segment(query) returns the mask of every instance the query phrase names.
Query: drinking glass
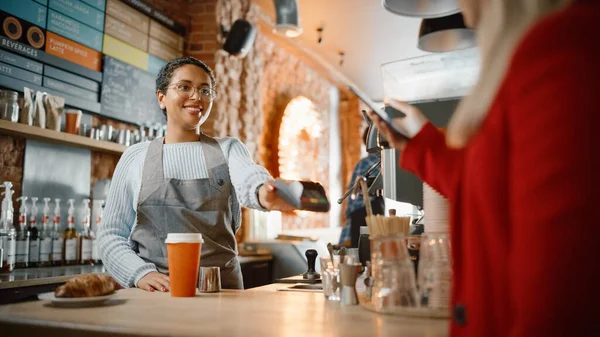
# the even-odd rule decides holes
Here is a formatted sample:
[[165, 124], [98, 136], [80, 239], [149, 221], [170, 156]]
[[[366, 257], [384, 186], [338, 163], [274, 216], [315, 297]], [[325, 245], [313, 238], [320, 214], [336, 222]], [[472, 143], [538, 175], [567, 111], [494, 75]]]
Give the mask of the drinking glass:
[[340, 280], [339, 259], [339, 255], [333, 255], [334, 260], [333, 263], [330, 257], [320, 257], [321, 276], [322, 280], [323, 289], [323, 293], [326, 299], [333, 301], [340, 301], [340, 291], [341, 285]]
[[418, 277], [419, 299], [420, 306], [433, 309], [450, 309], [452, 269], [450, 238], [448, 234], [429, 233], [422, 236], [419, 254]]

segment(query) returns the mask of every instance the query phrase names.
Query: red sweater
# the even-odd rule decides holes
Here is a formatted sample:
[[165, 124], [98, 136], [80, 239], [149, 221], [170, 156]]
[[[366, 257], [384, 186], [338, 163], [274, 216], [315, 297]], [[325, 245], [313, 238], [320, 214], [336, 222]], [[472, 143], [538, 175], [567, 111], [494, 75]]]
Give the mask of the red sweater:
[[600, 336], [600, 201], [598, 195], [600, 191], [600, 140], [600, 2], [579, 2], [544, 19], [528, 32], [517, 48], [497, 96], [481, 128], [465, 149], [453, 150], [446, 147], [444, 135], [428, 123], [403, 151], [400, 164], [449, 198], [452, 206], [451, 229], [453, 244], [454, 274], [452, 336], [490, 337], [495, 336]]

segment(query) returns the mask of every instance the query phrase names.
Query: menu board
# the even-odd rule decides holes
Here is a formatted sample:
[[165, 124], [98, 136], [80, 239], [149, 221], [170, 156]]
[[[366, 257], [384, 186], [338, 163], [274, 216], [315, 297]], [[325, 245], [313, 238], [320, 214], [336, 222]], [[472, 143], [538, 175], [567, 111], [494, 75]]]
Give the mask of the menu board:
[[155, 84], [155, 76], [147, 72], [108, 56], [104, 56], [102, 89], [101, 92], [101, 114], [114, 119], [137, 124], [158, 123], [164, 123], [164, 117], [157, 103]]

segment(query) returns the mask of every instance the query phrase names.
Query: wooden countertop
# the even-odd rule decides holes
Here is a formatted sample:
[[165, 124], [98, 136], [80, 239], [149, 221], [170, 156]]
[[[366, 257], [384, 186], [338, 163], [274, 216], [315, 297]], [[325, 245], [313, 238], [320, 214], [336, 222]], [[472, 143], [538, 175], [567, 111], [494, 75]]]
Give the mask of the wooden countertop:
[[[69, 279], [80, 274], [97, 273], [107, 273], [103, 265], [97, 265], [93, 266], [87, 265], [76, 265], [72, 266], [46, 267], [17, 269], [10, 273], [0, 274], [0, 290], [4, 289], [52, 284], [65, 282]], [[240, 263], [243, 264], [257, 262], [271, 261], [274, 258], [270, 255], [259, 255], [255, 256], [238, 256]]]
[[212, 294], [199, 294], [193, 298], [172, 298], [169, 293], [149, 292], [138, 289], [120, 289], [114, 298], [101, 307], [83, 308], [56, 308], [45, 302], [36, 301], [0, 306], [0, 329], [4, 336], [16, 336], [39, 335], [49, 333], [62, 336], [101, 336], [105, 335], [136, 336], [219, 336], [229, 337], [240, 336], [278, 337], [283, 336], [325, 336], [329, 337], [374, 336], [431, 337], [444, 337], [448, 335], [448, 320], [424, 319], [382, 315], [370, 312], [359, 306], [341, 307], [338, 302], [327, 302], [321, 293], [300, 293], [264, 291], [259, 288], [252, 291], [224, 291]]

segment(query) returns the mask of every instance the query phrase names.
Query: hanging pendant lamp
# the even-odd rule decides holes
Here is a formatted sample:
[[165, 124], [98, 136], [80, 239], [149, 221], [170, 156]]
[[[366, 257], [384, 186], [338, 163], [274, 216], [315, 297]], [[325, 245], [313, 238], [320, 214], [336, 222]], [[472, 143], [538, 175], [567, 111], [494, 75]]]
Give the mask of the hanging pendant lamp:
[[382, 0], [382, 4], [385, 9], [395, 14], [412, 17], [428, 18], [432, 18], [450, 15], [459, 12], [459, 7], [456, 0]]
[[434, 52], [446, 52], [470, 48], [476, 46], [476, 35], [474, 30], [466, 27], [461, 13], [457, 13], [452, 15], [438, 18], [423, 19], [421, 23], [417, 47], [423, 51]]

